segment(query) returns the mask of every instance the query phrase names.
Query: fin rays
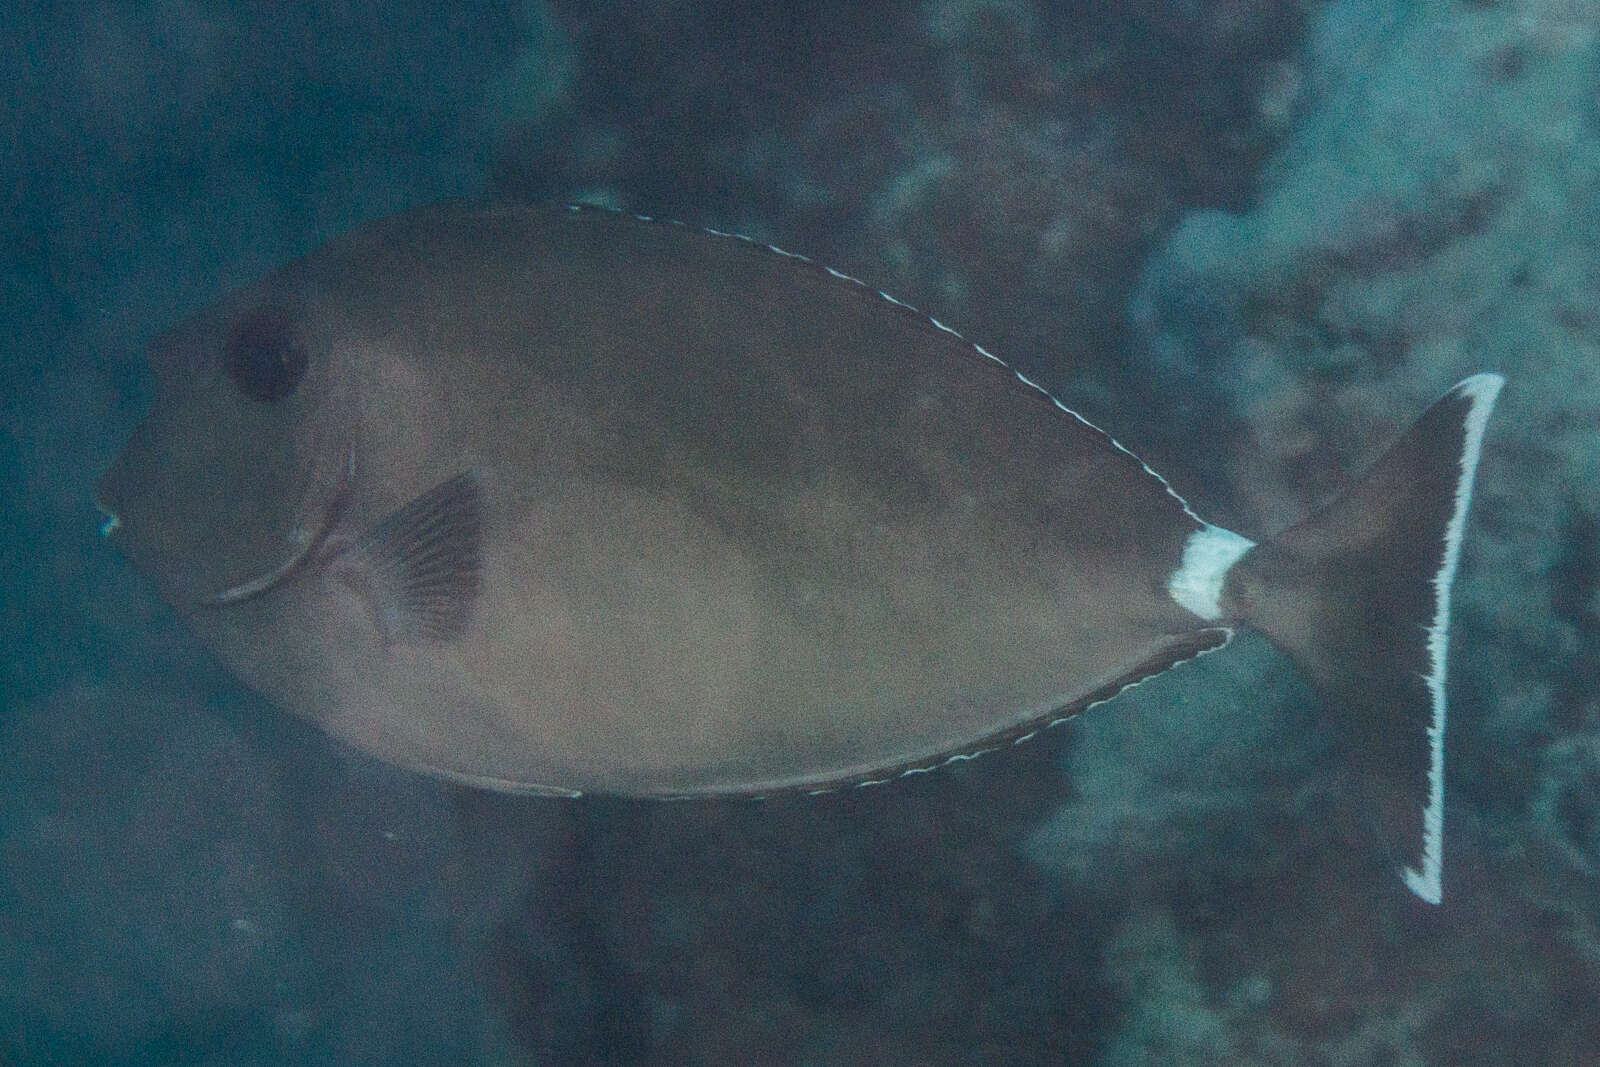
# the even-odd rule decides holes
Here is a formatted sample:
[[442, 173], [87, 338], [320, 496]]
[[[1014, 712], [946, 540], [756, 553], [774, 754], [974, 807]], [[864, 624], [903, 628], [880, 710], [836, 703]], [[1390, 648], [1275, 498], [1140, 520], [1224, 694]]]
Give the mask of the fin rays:
[[482, 489], [470, 471], [449, 479], [383, 520], [355, 543], [351, 553], [359, 585], [369, 594], [377, 622], [387, 641], [404, 644], [449, 641], [465, 631], [480, 589], [483, 528]]

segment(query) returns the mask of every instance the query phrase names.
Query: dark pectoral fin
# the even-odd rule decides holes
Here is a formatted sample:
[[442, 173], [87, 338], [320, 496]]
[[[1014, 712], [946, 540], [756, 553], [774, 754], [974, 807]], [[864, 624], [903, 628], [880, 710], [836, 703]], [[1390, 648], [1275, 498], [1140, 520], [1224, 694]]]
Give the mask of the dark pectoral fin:
[[447, 641], [460, 635], [469, 623], [479, 592], [484, 521], [482, 488], [471, 472], [451, 478], [387, 517], [356, 543], [349, 558], [348, 576], [370, 600], [373, 613], [387, 641], [406, 644]]

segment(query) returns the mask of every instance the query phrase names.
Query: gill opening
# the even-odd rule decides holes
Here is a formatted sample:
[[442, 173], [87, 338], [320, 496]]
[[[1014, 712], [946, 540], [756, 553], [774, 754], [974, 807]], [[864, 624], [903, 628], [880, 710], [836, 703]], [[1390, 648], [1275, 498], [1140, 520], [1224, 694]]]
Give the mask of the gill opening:
[[238, 604], [258, 597], [286, 582], [304, 569], [308, 563], [317, 557], [330, 538], [351, 500], [355, 464], [354, 445], [348, 445], [340, 472], [340, 479], [334, 495], [314, 536], [278, 566], [271, 571], [202, 599], [203, 606], [220, 608]]

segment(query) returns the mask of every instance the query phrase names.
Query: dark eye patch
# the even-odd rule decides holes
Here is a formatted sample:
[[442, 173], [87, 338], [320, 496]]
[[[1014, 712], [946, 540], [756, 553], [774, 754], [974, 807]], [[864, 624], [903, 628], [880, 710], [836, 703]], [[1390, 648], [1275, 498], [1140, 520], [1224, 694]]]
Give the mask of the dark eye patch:
[[291, 395], [305, 376], [309, 361], [306, 347], [294, 328], [291, 318], [279, 308], [264, 308], [250, 312], [236, 323], [226, 338], [224, 358], [227, 373], [241, 393], [255, 401], [268, 402], [281, 400]]

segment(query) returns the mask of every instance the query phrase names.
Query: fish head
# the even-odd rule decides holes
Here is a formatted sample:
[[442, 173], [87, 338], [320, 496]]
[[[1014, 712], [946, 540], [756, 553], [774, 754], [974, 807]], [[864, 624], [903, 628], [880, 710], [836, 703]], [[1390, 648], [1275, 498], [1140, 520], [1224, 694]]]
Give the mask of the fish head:
[[327, 535], [348, 490], [353, 460], [351, 408], [341, 400], [341, 345], [336, 331], [311, 301], [270, 280], [234, 294], [152, 341], [146, 354], [157, 384], [153, 406], [98, 485], [97, 502], [108, 518], [104, 528], [121, 549], [179, 609], [224, 601], [294, 569]]

